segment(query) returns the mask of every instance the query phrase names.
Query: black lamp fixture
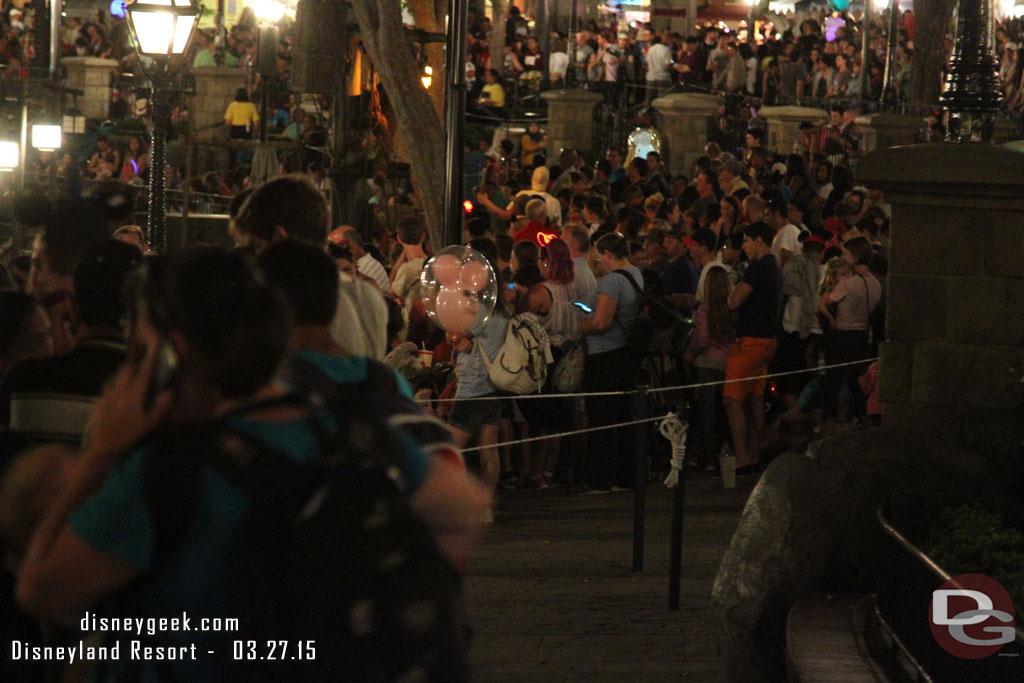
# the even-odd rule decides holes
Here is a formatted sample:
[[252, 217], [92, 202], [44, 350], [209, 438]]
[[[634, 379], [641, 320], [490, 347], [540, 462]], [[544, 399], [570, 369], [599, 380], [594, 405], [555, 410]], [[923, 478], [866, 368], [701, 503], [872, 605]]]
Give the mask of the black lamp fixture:
[[[196, 29], [201, 10], [194, 0], [136, 0], [126, 2], [125, 8], [130, 31], [144, 71], [153, 84], [150, 108], [153, 119], [149, 166], [150, 170], [148, 228], [147, 233], [151, 250], [166, 251], [166, 212], [165, 201], [166, 179], [166, 139], [176, 95], [171, 74], [171, 65], [174, 57], [182, 57], [186, 52]], [[144, 57], [152, 61], [152, 66], [147, 68]]]

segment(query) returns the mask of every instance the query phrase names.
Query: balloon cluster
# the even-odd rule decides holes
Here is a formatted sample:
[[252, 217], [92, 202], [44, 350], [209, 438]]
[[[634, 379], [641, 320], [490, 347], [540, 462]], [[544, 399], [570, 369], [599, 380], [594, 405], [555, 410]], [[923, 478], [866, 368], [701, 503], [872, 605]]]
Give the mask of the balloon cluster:
[[447, 332], [458, 335], [465, 334], [476, 325], [486, 321], [493, 311], [497, 295], [497, 279], [491, 265], [483, 255], [468, 247], [455, 245], [444, 249], [436, 254], [426, 262], [420, 276], [425, 307], [431, 318]]

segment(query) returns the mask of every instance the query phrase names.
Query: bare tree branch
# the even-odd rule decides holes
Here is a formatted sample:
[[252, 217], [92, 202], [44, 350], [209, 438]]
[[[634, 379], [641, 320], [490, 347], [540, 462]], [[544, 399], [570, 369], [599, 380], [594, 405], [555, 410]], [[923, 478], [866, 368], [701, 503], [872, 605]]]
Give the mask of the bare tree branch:
[[508, 12], [508, 0], [492, 0], [492, 30], [489, 45], [491, 67], [503, 75], [505, 74], [504, 48], [506, 41], [506, 32], [505, 25]]
[[910, 102], [922, 104], [936, 104], [942, 89], [942, 78], [946, 65], [945, 35], [951, 31], [952, 15], [958, 0], [914, 0], [915, 31], [914, 48], [910, 78]]
[[421, 84], [419, 69], [401, 18], [400, 3], [395, 0], [354, 0], [352, 4], [363, 41], [374, 65], [380, 75], [398, 126], [405, 140], [410, 162], [412, 180], [431, 240], [435, 247], [442, 247], [444, 182], [445, 172], [445, 138], [444, 127], [430, 97]]

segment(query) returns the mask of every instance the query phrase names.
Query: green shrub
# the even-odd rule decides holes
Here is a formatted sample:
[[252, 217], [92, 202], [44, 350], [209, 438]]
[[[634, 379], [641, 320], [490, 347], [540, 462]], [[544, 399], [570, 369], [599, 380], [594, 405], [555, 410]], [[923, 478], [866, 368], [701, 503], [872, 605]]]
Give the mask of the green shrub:
[[1017, 529], [1007, 526], [1002, 515], [978, 505], [962, 505], [958, 507], [945, 509], [930, 528], [921, 547], [940, 567], [954, 575], [965, 573], [981, 573], [993, 578], [1006, 588], [1016, 606], [1024, 606], [1024, 535]]

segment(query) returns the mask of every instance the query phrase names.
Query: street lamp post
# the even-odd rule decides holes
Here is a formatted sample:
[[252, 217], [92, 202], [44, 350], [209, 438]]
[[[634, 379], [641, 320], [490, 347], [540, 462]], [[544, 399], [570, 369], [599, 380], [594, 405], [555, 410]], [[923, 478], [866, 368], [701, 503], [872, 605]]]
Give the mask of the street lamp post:
[[259, 140], [264, 143], [267, 141], [269, 88], [268, 83], [269, 69], [268, 64], [272, 66], [277, 51], [278, 37], [277, 24], [282, 18], [286, 9], [284, 3], [279, 0], [255, 0], [252, 6], [257, 17], [260, 21], [258, 29], [257, 62], [257, 70], [261, 78], [260, 87], [260, 105]]
[[445, 211], [443, 229], [443, 246], [458, 244], [462, 233], [462, 188], [464, 156], [463, 142], [464, 136], [464, 124], [467, 94], [465, 71], [466, 36], [468, 28], [468, 4], [463, 0], [449, 0], [448, 38], [446, 48], [446, 78], [447, 82], [446, 99], [446, 155], [447, 163], [444, 190]]
[[899, 26], [899, 0], [883, 0], [890, 8], [886, 55], [886, 60], [883, 78], [883, 93], [882, 97], [884, 108], [894, 111], [898, 99], [895, 84], [897, 37]]
[[153, 60], [153, 67], [145, 70], [152, 83], [151, 110], [153, 121], [150, 151], [149, 208], [147, 235], [150, 249], [163, 252], [167, 246], [165, 193], [166, 189], [166, 141], [175, 97], [172, 88], [171, 62], [173, 57], [184, 55], [196, 27], [199, 11], [193, 0], [135, 0], [127, 9], [130, 30], [142, 65], [144, 57]]
[[861, 101], [866, 102], [870, 100], [870, 67], [871, 63], [870, 30], [876, 10], [874, 0], [865, 0], [862, 18], [861, 43], [861, 63], [860, 86], [860, 97]]
[[946, 129], [946, 140], [952, 142], [991, 142], [994, 131], [994, 116], [1001, 106], [1003, 99], [993, 47], [993, 0], [959, 0], [956, 42], [944, 90], [940, 99], [947, 114]]

